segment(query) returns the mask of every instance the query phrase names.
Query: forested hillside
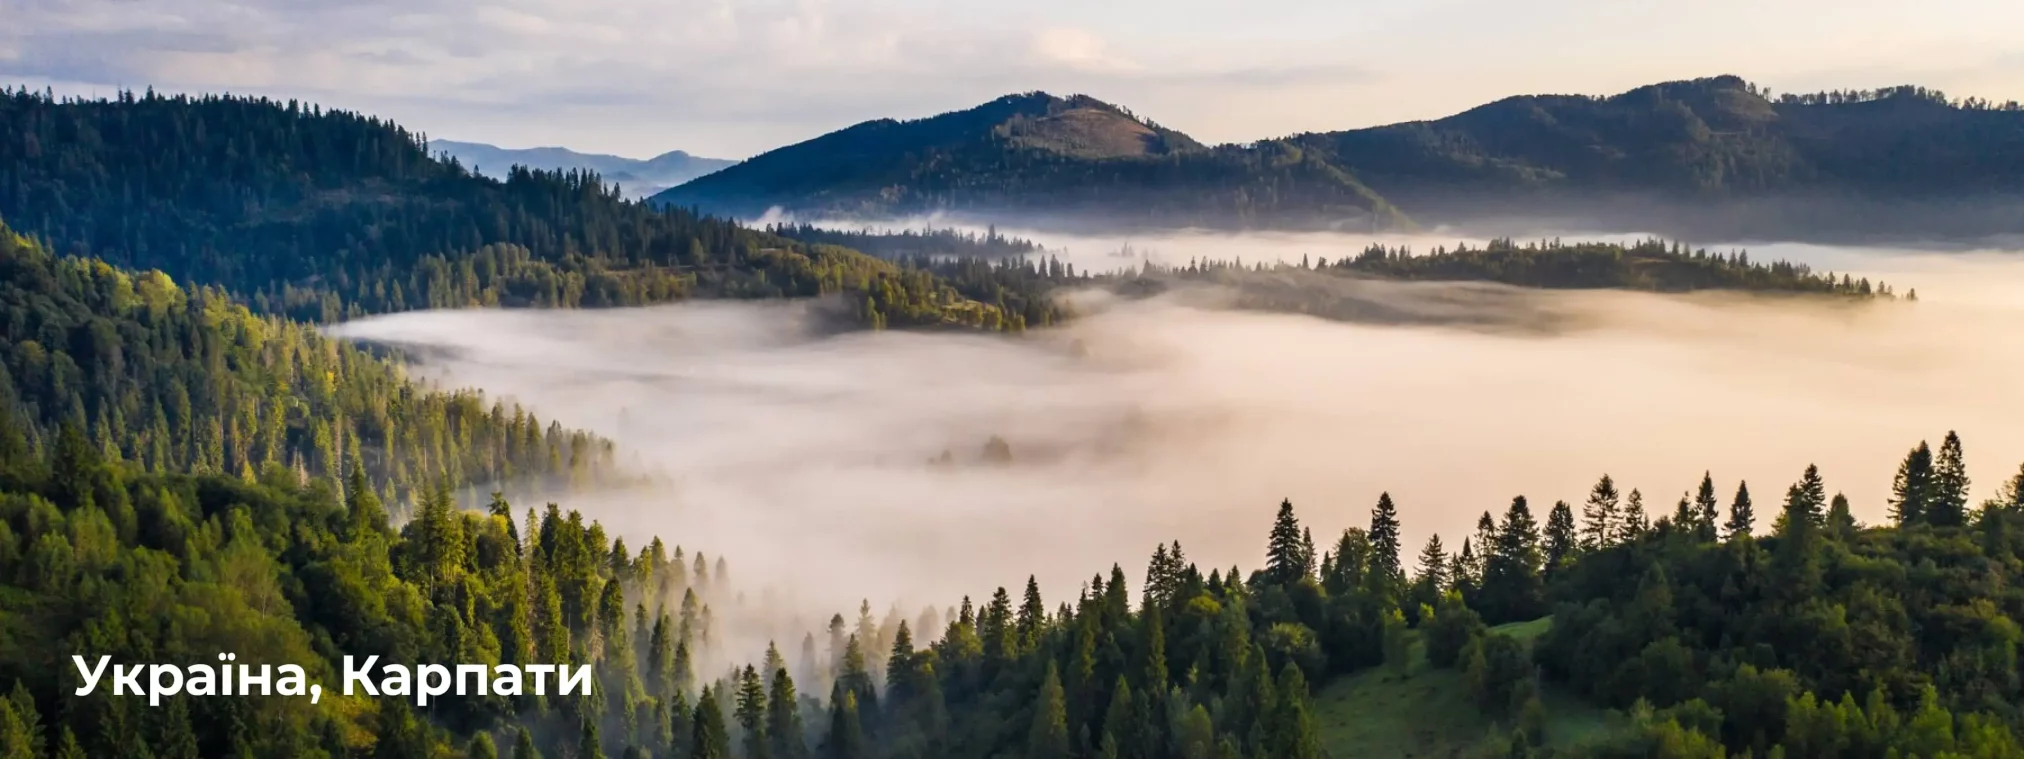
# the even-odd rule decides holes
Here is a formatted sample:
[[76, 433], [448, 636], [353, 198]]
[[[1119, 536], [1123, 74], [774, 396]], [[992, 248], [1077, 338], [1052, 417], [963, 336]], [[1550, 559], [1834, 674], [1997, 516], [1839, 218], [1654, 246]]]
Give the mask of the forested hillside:
[[160, 269], [179, 281], [224, 287], [259, 310], [317, 322], [415, 308], [475, 305], [592, 306], [633, 305], [690, 297], [772, 297], [847, 294], [861, 322], [894, 326], [948, 324], [1016, 329], [1024, 325], [988, 305], [962, 301], [935, 278], [834, 246], [801, 244], [713, 218], [626, 202], [593, 174], [516, 170], [502, 183], [430, 157], [419, 136], [379, 119], [299, 103], [235, 97], [170, 97], [126, 92], [111, 100], [62, 100], [23, 90], [0, 93], [0, 213], [20, 232], [45, 239], [56, 253], [91, 255], [124, 267]]
[[805, 215], [883, 218], [932, 211], [1014, 215], [1069, 223], [1161, 227], [1201, 226], [1244, 227], [1347, 225], [1358, 229], [1410, 227], [1411, 220], [1353, 176], [1288, 142], [1207, 148], [1182, 134], [1137, 117], [1122, 108], [1081, 95], [1064, 98], [1038, 92], [1007, 96], [970, 109], [905, 122], [888, 119], [867, 122], [767, 153], [654, 196], [655, 203], [752, 218], [774, 207]]

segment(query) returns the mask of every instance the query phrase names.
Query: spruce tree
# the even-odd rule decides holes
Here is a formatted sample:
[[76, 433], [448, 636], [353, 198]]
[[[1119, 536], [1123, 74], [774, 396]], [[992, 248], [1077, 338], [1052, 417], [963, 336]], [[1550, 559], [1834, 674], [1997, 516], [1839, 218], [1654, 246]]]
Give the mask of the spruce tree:
[[705, 687], [698, 698], [692, 723], [693, 734], [689, 744], [689, 759], [728, 759], [732, 756], [728, 731], [719, 699], [710, 687]]
[[1303, 533], [1290, 500], [1282, 500], [1269, 535], [1264, 581], [1278, 585], [1291, 585], [1310, 575], [1312, 570], [1311, 557], [1306, 554]]
[[1581, 533], [1583, 547], [1588, 550], [1596, 550], [1607, 547], [1616, 541], [1619, 529], [1618, 522], [1618, 511], [1619, 495], [1611, 477], [1605, 473], [1592, 489], [1584, 508], [1583, 516], [1584, 522]]
[[1034, 707], [1033, 720], [1027, 739], [1027, 759], [1069, 759], [1071, 752], [1070, 738], [1067, 725], [1066, 704], [1062, 683], [1055, 665], [1050, 661]]
[[1403, 570], [1401, 560], [1400, 527], [1396, 509], [1389, 494], [1384, 492], [1372, 510], [1369, 532], [1370, 552], [1364, 576], [1364, 584], [1367, 596], [1382, 607], [1397, 604], [1399, 592], [1403, 589]]
[[512, 759], [541, 759], [542, 755], [536, 746], [530, 732], [526, 726], [522, 725], [516, 728]]
[[1417, 604], [1432, 605], [1451, 587], [1449, 559], [1438, 535], [1431, 536], [1419, 555], [1419, 567], [1414, 583], [1413, 601]]
[[770, 742], [767, 735], [767, 698], [763, 681], [752, 666], [747, 665], [739, 675], [735, 697], [734, 716], [742, 731], [745, 759], [770, 759]]
[[1579, 537], [1571, 507], [1566, 501], [1556, 501], [1549, 514], [1544, 533], [1544, 575], [1548, 578], [1555, 576], [1559, 571], [1574, 560], [1580, 549]]
[[1921, 443], [1909, 452], [1896, 473], [1892, 487], [1891, 514], [1900, 526], [1928, 523], [1927, 509], [1933, 501], [1935, 488], [1933, 466], [1931, 451], [1925, 442]]
[[1481, 594], [1485, 616], [1493, 623], [1531, 619], [1540, 615], [1543, 603], [1538, 529], [1525, 498], [1519, 495], [1512, 500], [1502, 524], [1496, 531], [1493, 548], [1486, 558]]
[[773, 673], [767, 708], [766, 729], [773, 759], [805, 759], [807, 751], [799, 704], [794, 682], [783, 667]]
[[1649, 527], [1641, 493], [1638, 489], [1633, 489], [1626, 498], [1622, 514], [1619, 521], [1614, 542], [1620, 544], [1632, 543], [1642, 537]]
[[1703, 542], [1714, 542], [1718, 536], [1717, 531], [1719, 516], [1719, 507], [1711, 472], [1704, 471], [1704, 476], [1695, 495], [1696, 519], [1694, 534]]
[[1749, 537], [1754, 529], [1754, 511], [1746, 481], [1739, 481], [1738, 488], [1731, 505], [1729, 519], [1725, 527], [1726, 537], [1732, 540], [1739, 536]]
[[870, 755], [865, 740], [858, 702], [854, 693], [840, 685], [831, 698], [831, 714], [829, 734], [824, 744], [824, 759], [868, 759]]
[[1932, 497], [1928, 505], [1927, 522], [1937, 527], [1959, 527], [1967, 524], [1967, 509], [1970, 481], [1965, 469], [1961, 441], [1956, 432], [1948, 431], [1933, 467], [1932, 480]]
[[1029, 575], [1022, 603], [1017, 616], [1016, 628], [1021, 652], [1030, 651], [1039, 643], [1041, 632], [1046, 619], [1046, 611], [1035, 576]]
[[1361, 589], [1370, 559], [1371, 550], [1367, 532], [1360, 528], [1348, 528], [1343, 531], [1330, 554], [1330, 560], [1322, 578], [1323, 587], [1332, 595], [1342, 595]]

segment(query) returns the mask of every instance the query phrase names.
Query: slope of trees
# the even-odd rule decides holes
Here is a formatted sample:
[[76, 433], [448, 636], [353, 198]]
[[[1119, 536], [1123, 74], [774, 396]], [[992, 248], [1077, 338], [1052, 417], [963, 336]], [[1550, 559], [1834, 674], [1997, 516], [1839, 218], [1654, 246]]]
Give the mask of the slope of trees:
[[117, 266], [162, 270], [177, 280], [223, 287], [261, 311], [317, 322], [411, 308], [475, 305], [603, 306], [640, 304], [688, 297], [773, 297], [842, 294], [873, 306], [851, 310], [866, 323], [1016, 328], [1019, 322], [957, 297], [940, 282], [845, 248], [800, 243], [740, 227], [733, 222], [626, 202], [594, 174], [514, 170], [501, 182], [431, 158], [422, 139], [389, 122], [305, 104], [236, 97], [172, 97], [124, 92], [110, 100], [63, 100], [23, 90], [0, 93], [0, 215], [22, 232], [46, 240], [55, 253], [98, 256]]
[[148, 472], [212, 472], [252, 479], [276, 467], [297, 476], [337, 479], [354, 472], [403, 503], [422, 482], [560, 484], [617, 478], [610, 441], [543, 422], [524, 409], [487, 400], [474, 390], [443, 391], [413, 383], [391, 362], [279, 317], [255, 315], [212, 288], [183, 286], [158, 271], [134, 274], [91, 259], [54, 257], [0, 226], [0, 439], [23, 454], [62, 453], [127, 461]]

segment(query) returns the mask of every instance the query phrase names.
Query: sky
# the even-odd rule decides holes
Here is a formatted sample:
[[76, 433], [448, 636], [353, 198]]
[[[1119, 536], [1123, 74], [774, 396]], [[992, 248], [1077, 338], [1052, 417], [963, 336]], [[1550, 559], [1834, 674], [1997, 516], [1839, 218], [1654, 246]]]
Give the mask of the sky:
[[22, 0], [0, 0], [0, 82], [103, 96], [120, 88], [265, 94], [380, 114], [435, 137], [526, 147], [554, 145], [642, 158], [675, 148], [710, 157], [742, 158], [872, 118], [921, 118], [1025, 90], [1090, 94], [1212, 143], [1442, 117], [1507, 95], [1538, 93], [1610, 94], [1659, 81], [1734, 73], [1779, 92], [1916, 84], [2000, 101], [2024, 97], [2024, 2], [2009, 0], [1704, 0], [1688, 3], [1641, 0], [1394, 0], [1161, 0], [979, 2], [973, 0]]

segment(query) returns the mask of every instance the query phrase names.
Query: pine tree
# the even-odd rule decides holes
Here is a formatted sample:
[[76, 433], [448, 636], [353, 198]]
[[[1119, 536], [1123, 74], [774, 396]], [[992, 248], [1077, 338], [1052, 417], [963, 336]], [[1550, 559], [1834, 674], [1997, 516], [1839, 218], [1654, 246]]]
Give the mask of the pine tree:
[[1502, 524], [1496, 531], [1493, 548], [1487, 556], [1481, 594], [1486, 616], [1493, 622], [1529, 620], [1540, 615], [1543, 603], [1538, 529], [1525, 498], [1519, 495], [1512, 500]]
[[744, 756], [748, 759], [769, 759], [770, 742], [766, 732], [768, 703], [764, 685], [753, 666], [747, 665], [739, 674], [737, 691], [735, 697], [734, 716], [744, 736]]
[[824, 745], [824, 759], [868, 759], [869, 755], [864, 736], [861, 716], [855, 694], [839, 685], [831, 699], [831, 723], [828, 737]]
[[766, 729], [773, 759], [805, 759], [807, 752], [799, 704], [794, 683], [786, 669], [782, 668], [774, 672], [767, 706]]
[[1632, 543], [1642, 537], [1649, 527], [1643, 503], [1643, 498], [1639, 490], [1633, 489], [1627, 497], [1614, 542], [1620, 544]]
[[1367, 595], [1381, 607], [1396, 605], [1404, 585], [1401, 559], [1400, 528], [1396, 509], [1389, 495], [1386, 491], [1380, 497], [1372, 512], [1369, 532], [1370, 552], [1364, 575], [1364, 584]]
[[1544, 576], [1551, 578], [1575, 559], [1580, 549], [1579, 538], [1571, 506], [1564, 501], [1556, 501], [1550, 512], [1544, 532]]
[[1018, 613], [1016, 627], [1021, 652], [1029, 651], [1038, 645], [1043, 626], [1046, 619], [1046, 611], [1035, 576], [1029, 575], [1022, 603]]
[[1704, 542], [1713, 542], [1718, 538], [1717, 529], [1719, 517], [1719, 507], [1715, 488], [1710, 472], [1704, 471], [1704, 476], [1695, 495], [1696, 519], [1694, 531], [1698, 539]]
[[1065, 697], [1061, 680], [1055, 667], [1050, 661], [1035, 705], [1032, 725], [1027, 740], [1027, 759], [1068, 759], [1071, 755], [1070, 737], [1068, 732]]
[[1618, 512], [1619, 496], [1611, 477], [1605, 474], [1592, 489], [1584, 508], [1583, 516], [1584, 522], [1581, 533], [1583, 547], [1589, 551], [1607, 547], [1615, 542], [1619, 533]]
[[1754, 511], [1746, 482], [1740, 482], [1731, 506], [1729, 520], [1725, 526], [1726, 536], [1732, 540], [1739, 536], [1749, 537], [1754, 529]]
[[1279, 585], [1291, 585], [1311, 575], [1313, 568], [1311, 556], [1306, 553], [1302, 530], [1289, 500], [1283, 500], [1280, 506], [1269, 536], [1264, 581]]
[[718, 697], [707, 686], [698, 698], [692, 723], [693, 735], [690, 741], [689, 759], [731, 759], [730, 741], [727, 728]]
[[497, 749], [490, 734], [485, 732], [477, 732], [468, 743], [466, 753], [466, 759], [498, 759]]
[[1438, 535], [1431, 535], [1419, 556], [1419, 567], [1414, 583], [1413, 601], [1417, 604], [1432, 605], [1451, 587], [1449, 559]]
[[1927, 523], [1928, 519], [1927, 510], [1934, 499], [1936, 489], [1931, 451], [1926, 443], [1922, 442], [1910, 451], [1899, 467], [1893, 483], [1891, 505], [1892, 517], [1902, 526]]
[[1965, 470], [1961, 441], [1955, 432], [1949, 431], [1943, 442], [1932, 472], [1932, 497], [1928, 505], [1927, 522], [1936, 527], [1957, 527], [1966, 525], [1970, 480]]

